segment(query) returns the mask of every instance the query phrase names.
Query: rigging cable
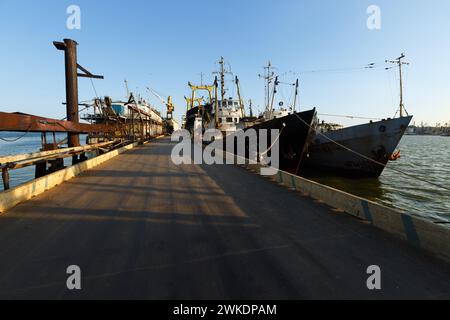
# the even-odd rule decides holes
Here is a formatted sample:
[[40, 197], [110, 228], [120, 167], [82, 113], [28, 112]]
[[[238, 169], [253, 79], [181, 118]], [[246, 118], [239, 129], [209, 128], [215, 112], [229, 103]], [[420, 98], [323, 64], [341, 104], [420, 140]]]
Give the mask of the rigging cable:
[[331, 69], [325, 69], [307, 70], [298, 72], [290, 71], [289, 73], [296, 75], [306, 74], [311, 73], [326, 73], [341, 72], [352, 71], [374, 69], [379, 69], [383, 67], [379, 66], [378, 67], [379, 62], [374, 62], [368, 64], [356, 67], [339, 68]]
[[296, 114], [294, 115], [304, 124], [313, 130], [318, 134], [322, 136], [326, 139], [342, 148], [363, 158], [369, 161], [381, 166], [385, 168], [388, 168], [394, 171], [396, 171], [402, 174], [410, 177], [437, 187], [443, 189], [450, 191], [450, 188], [441, 185], [426, 179], [417, 177], [416, 176], [403, 171], [404, 170], [396, 169], [398, 168], [387, 167], [387, 165], [375, 160], [360, 153], [351, 149], [346, 146], [341, 144], [325, 135], [323, 133], [319, 132], [309, 124]]
[[326, 114], [317, 114], [320, 116], [324, 116], [337, 117], [353, 119], [370, 120], [377, 120], [379, 121], [383, 119], [379, 118], [375, 118], [365, 117], [356, 116], [344, 115]]
[[96, 89], [93, 81], [92, 78], [89, 78], [93, 89], [95, 94], [96, 98], [99, 99], [99, 97], [97, 93], [97, 90]]

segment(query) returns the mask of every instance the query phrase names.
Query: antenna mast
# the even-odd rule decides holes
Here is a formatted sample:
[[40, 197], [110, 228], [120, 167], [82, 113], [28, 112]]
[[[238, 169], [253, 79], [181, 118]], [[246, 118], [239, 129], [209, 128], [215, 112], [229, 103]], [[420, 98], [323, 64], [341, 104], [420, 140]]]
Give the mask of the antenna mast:
[[[398, 65], [399, 70], [400, 86], [400, 106], [399, 104], [400, 110], [400, 117], [404, 117], [405, 112], [408, 115], [404, 106], [403, 97], [403, 77], [402, 66], [404, 65], [408, 65], [410, 64], [402, 61], [405, 57], [404, 53], [402, 53], [401, 56], [394, 60], [387, 60], [384, 62]], [[387, 71], [390, 68], [386, 68]]]
[[259, 74], [258, 76], [261, 78], [265, 80], [265, 99], [266, 111], [269, 111], [270, 107], [270, 86], [274, 78], [275, 74], [272, 70], [273, 68], [270, 61], [268, 61], [268, 65], [264, 68], [264, 75]]
[[226, 92], [225, 89], [225, 74], [232, 74], [232, 72], [230, 71], [226, 71], [225, 68], [225, 62], [223, 57], [222, 56], [219, 62], [220, 66], [220, 71], [218, 72], [213, 72], [213, 74], [218, 74], [220, 75], [221, 91], [221, 101], [224, 101]]
[[270, 117], [272, 117], [273, 106], [275, 95], [277, 92], [276, 88], [279, 83], [278, 79], [278, 75], [277, 77], [276, 75], [273, 87], [273, 92], [271, 101], [269, 110], [270, 112]]
[[296, 79], [295, 88], [294, 104], [293, 105], [293, 113], [297, 112], [296, 111], [296, 106], [298, 93], [299, 83], [299, 79]]
[[127, 93], [127, 99], [129, 99], [130, 95], [128, 84], [128, 81], [125, 79], [124, 81]]

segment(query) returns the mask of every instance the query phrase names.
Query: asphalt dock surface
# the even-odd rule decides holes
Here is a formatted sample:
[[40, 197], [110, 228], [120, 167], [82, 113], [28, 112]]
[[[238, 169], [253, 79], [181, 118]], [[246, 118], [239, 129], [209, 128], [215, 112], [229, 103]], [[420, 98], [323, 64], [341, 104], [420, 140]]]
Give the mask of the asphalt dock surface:
[[[168, 137], [129, 151], [25, 203], [21, 204], [0, 216], [0, 298], [63, 299], [123, 298], [158, 299], [369, 299], [417, 298], [432, 299], [450, 298], [450, 266], [403, 242], [352, 217], [236, 166], [228, 165], [174, 165], [169, 157], [173, 145]], [[66, 268], [76, 264], [81, 268], [82, 290], [69, 291], [66, 286]], [[381, 267], [381, 290], [368, 290], [366, 283], [369, 275], [365, 272], [370, 264]]]

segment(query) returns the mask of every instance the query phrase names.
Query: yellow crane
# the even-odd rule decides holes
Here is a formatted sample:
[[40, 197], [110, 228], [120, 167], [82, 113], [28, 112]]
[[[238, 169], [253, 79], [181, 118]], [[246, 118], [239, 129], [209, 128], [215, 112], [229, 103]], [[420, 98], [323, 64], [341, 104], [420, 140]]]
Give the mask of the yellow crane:
[[[214, 100], [215, 110], [215, 125], [217, 128], [218, 124], [218, 94], [217, 90], [218, 90], [217, 78], [216, 78], [213, 85], [194, 85], [189, 82], [188, 81], [188, 85], [191, 89], [192, 93], [191, 99], [189, 100], [191, 104], [191, 108], [195, 107], [193, 103], [197, 101], [196, 96], [196, 91], [208, 91], [209, 101], [212, 104]], [[198, 115], [203, 117], [203, 105], [199, 103], [199, 108]], [[213, 99], [213, 95], [214, 93], [214, 97]]]
[[154, 90], [148, 87], [147, 86], [147, 90], [160, 100], [162, 103], [166, 105], [167, 111], [167, 115], [166, 117], [168, 120], [173, 119], [173, 114], [175, 107], [173, 103], [172, 102], [172, 97], [170, 96], [168, 96], [167, 101], [163, 98]]
[[[192, 99], [193, 98], [189, 98], [185, 96], [184, 97], [185, 101], [186, 99], [187, 106], [187, 110], [188, 110], [193, 106]], [[199, 107], [201, 106], [204, 101], [204, 97], [200, 97], [202, 98], [196, 98], [194, 102], [196, 102]], [[195, 103], [194, 104], [195, 106]]]

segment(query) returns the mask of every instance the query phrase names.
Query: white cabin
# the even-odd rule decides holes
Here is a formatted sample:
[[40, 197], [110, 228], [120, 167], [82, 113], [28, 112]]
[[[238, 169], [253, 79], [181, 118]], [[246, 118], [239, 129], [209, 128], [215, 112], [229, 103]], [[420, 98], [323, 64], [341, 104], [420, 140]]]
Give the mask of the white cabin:
[[[235, 132], [236, 130], [243, 129], [244, 125], [242, 121], [241, 122], [242, 114], [240, 107], [240, 104], [238, 100], [234, 100], [231, 98], [226, 100], [221, 101], [220, 99], [218, 102], [218, 129], [224, 132]], [[212, 119], [209, 125], [209, 128], [215, 128], [215, 110], [213, 109], [212, 115]]]

